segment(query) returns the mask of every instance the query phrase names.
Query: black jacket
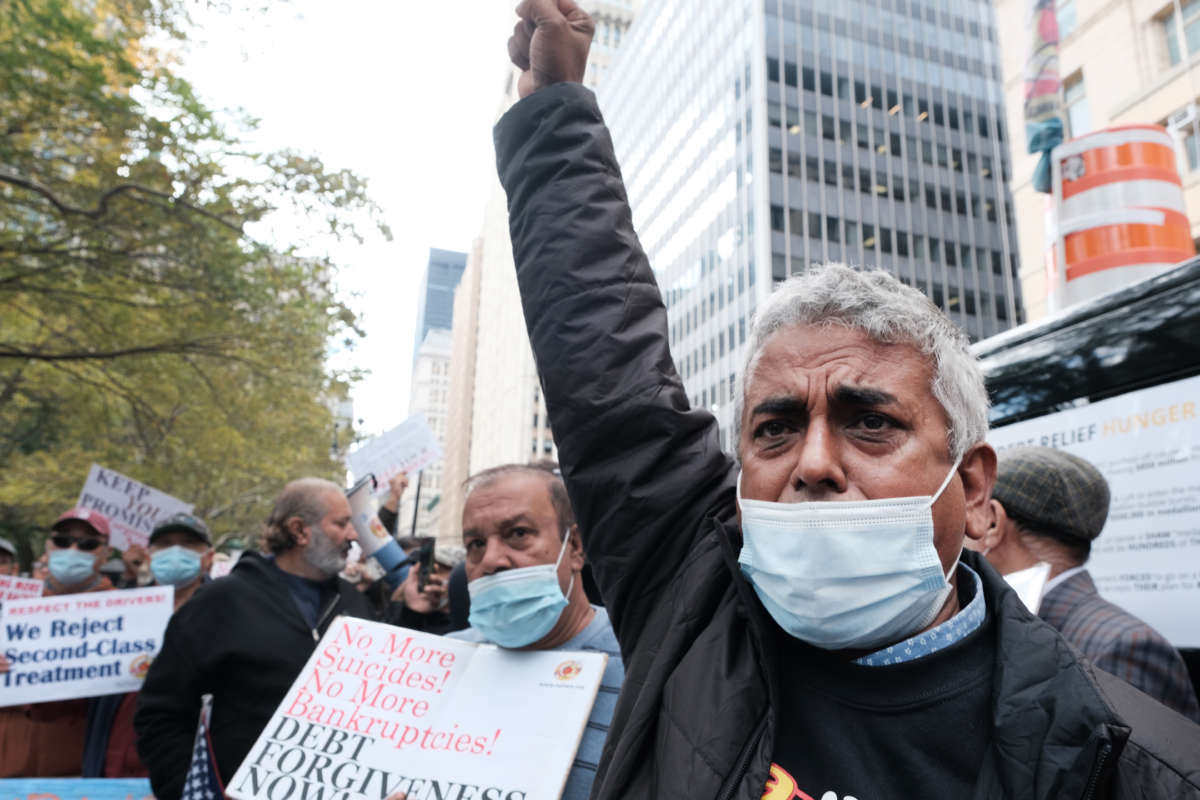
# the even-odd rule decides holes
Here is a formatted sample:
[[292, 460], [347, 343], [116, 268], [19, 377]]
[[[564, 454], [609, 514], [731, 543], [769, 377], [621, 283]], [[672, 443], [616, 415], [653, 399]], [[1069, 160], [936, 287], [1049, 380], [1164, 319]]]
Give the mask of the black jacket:
[[[626, 675], [592, 798], [664, 798], [761, 800], [773, 752], [779, 678], [769, 643], [772, 623], [736, 566], [735, 466], [721, 448], [716, 420], [703, 410], [691, 408], [669, 352], [667, 316], [652, 271], [638, 242], [610, 139], [591, 93], [579, 85], [561, 84], [540, 90], [511, 109], [495, 128], [498, 168], [509, 199], [510, 229], [527, 324], [541, 376], [565, 480], [626, 665]], [[979, 777], [976, 798], [1200, 797], [1200, 729], [1126, 685], [1095, 672], [1051, 627], [1033, 618], [985, 561], [968, 552], [964, 560], [982, 575], [996, 639], [992, 744]]]
[[149, 771], [154, 795], [160, 800], [178, 799], [191, 758], [202, 695], [213, 694], [211, 732], [214, 750], [222, 781], [227, 784], [313, 651], [316, 643], [335, 616], [373, 617], [363, 596], [351, 584], [337, 579], [338, 593], [322, 610], [316, 629], [308, 627], [278, 569], [259, 553], [245, 552], [229, 575], [203, 587], [172, 616], [165, 633], [163, 647], [153, 663], [140, 693], [135, 718], [139, 754]]

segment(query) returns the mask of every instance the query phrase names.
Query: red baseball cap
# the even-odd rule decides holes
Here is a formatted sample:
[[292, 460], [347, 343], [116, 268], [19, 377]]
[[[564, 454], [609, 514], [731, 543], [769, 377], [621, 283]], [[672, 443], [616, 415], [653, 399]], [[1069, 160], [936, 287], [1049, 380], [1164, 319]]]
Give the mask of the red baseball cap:
[[64, 523], [75, 520], [80, 521], [88, 525], [96, 532], [108, 538], [110, 534], [109, 522], [105, 516], [94, 510], [81, 507], [75, 507], [62, 513], [52, 526], [52, 530], [58, 530]]

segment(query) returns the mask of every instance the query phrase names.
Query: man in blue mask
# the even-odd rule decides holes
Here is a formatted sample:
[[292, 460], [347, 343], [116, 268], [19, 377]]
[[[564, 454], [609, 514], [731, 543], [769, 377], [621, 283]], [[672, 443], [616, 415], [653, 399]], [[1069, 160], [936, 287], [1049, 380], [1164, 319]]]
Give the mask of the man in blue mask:
[[156, 585], [170, 585], [174, 587], [174, 603], [176, 610], [190, 598], [206, 579], [212, 564], [214, 554], [212, 537], [207, 525], [203, 520], [189, 513], [180, 512], [172, 515], [157, 524], [150, 535], [148, 545], [151, 572]]
[[[149, 566], [155, 585], [174, 587], [174, 610], [178, 609], [191, 598], [206, 580], [213, 559], [212, 536], [206, 523], [197, 516], [184, 512], [179, 512], [157, 522], [148, 539]], [[95, 778], [145, 777], [149, 774], [137, 752], [133, 721], [138, 693], [131, 692], [123, 695], [111, 695], [94, 699], [89, 706], [87, 735], [83, 758], [83, 776]]]
[[[596, 800], [643, 798], [952, 798], [1200, 797], [1200, 728], [1088, 665], [1051, 627], [1031, 616], [999, 576], [963, 542], [983, 535], [997, 458], [987, 443], [987, 396], [965, 335], [924, 296], [886, 272], [861, 272], [837, 265], [815, 268], [774, 288], [762, 276], [765, 194], [777, 181], [760, 181], [702, 219], [671, 202], [644, 210], [665, 260], [652, 268], [639, 243], [614, 150], [594, 96], [581, 85], [594, 24], [573, 0], [525, 0], [509, 46], [522, 98], [496, 125], [497, 164], [508, 197], [514, 258], [525, 314], [565, 480], [628, 671], [592, 796]], [[739, 405], [729, 432], [686, 391], [669, 346], [671, 338], [701, 347], [687, 329], [699, 324], [715, 338], [753, 308], [754, 322], [743, 343], [739, 387], [728, 379], [739, 367], [707, 350], [692, 388]], [[722, 257], [760, 276], [741, 296], [691, 269], [733, 229], [746, 231], [748, 241]], [[712, 144], [696, 140], [699, 153], [720, 153], [740, 117], [715, 121]], [[663, 78], [646, 75], [644, 97], [620, 102], [674, 103]], [[698, 252], [674, 248], [672, 236], [691, 226], [705, 243]], [[654, 162], [655, 132], [628, 144]], [[670, 313], [656, 284], [656, 273], [672, 283]], [[683, 172], [704, 177], [708, 155]], [[742, 75], [735, 44], [729, 86]], [[721, 447], [736, 435], [737, 462]]]
[[562, 797], [566, 800], [588, 799], [624, 673], [618, 646], [605, 608], [588, 603], [581, 575], [585, 563], [580, 533], [563, 483], [552, 464], [502, 465], [469, 478], [463, 514], [463, 535], [470, 602], [470, 628], [448, 635], [454, 638], [524, 650], [602, 651], [609, 655], [608, 665]]
[[[72, 699], [38, 704], [27, 704], [0, 708], [0, 778], [19, 777], [57, 777], [78, 775], [84, 748], [89, 699]], [[49, 570], [43, 593], [49, 596], [113, 590], [113, 583], [99, 571], [108, 558], [110, 529], [108, 519], [93, 509], [78, 507], [63, 512], [52, 526], [45, 544]], [[0, 672], [8, 669], [8, 662], [0, 654]]]

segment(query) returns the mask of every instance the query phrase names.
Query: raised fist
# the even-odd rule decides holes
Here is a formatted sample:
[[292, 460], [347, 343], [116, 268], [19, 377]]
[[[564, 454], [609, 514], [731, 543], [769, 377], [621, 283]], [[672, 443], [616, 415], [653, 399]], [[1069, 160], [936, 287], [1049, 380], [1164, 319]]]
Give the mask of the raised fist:
[[509, 54], [512, 61], [522, 72], [518, 82], [519, 95], [523, 98], [535, 91], [557, 82], [582, 82], [586, 71], [587, 57], [595, 27], [591, 18], [572, 0], [524, 0], [515, 11], [520, 18], [508, 43]]

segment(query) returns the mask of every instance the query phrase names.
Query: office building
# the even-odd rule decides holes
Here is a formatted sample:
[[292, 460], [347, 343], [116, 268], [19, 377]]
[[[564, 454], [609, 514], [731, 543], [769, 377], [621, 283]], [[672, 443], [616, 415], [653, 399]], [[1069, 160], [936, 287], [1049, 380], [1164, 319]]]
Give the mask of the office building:
[[[451, 350], [451, 330], [434, 327], [428, 331], [418, 350], [413, 372], [409, 409], [410, 415], [422, 413], [443, 450], [446, 446]], [[417, 536], [437, 536], [443, 483], [444, 460], [429, 465], [417, 475], [410, 476], [410, 485], [401, 499], [398, 528], [402, 535], [412, 533], [415, 502], [417, 505], [415, 530]], [[417, 488], [419, 482], [421, 496], [417, 502]], [[461, 544], [460, 537], [450, 544]]]
[[[1178, 170], [1182, 179], [1186, 211], [1193, 239], [1200, 239], [1200, 123], [1196, 110], [1200, 95], [1200, 3], [1195, 0], [1115, 0], [1103, 3], [1078, 0], [1057, 0], [1057, 15], [1060, 39], [1059, 72], [1063, 85], [1065, 137], [1070, 139], [1099, 129], [1132, 124], [1156, 124], [1166, 126], [1176, 142]], [[1046, 313], [1046, 254], [1049, 246], [1045, 227], [1046, 195], [1033, 191], [1032, 176], [1038, 157], [1028, 155], [1023, 119], [1024, 71], [1029, 48], [1026, 24], [1028, 0], [995, 0], [999, 37], [1013, 172], [1011, 183], [1015, 217], [1020, 240], [1021, 283], [1030, 320]]]
[[429, 260], [420, 287], [418, 297], [417, 320], [414, 342], [414, 360], [429, 331], [436, 328], [450, 330], [452, 326], [453, 296], [465, 268], [467, 255], [460, 252], [430, 248]]
[[835, 261], [890, 270], [905, 283], [920, 288], [975, 340], [995, 334], [1023, 319], [1016, 284], [1016, 247], [1006, 186], [1008, 159], [992, 8], [986, 0], [731, 0], [654, 0], [644, 3], [598, 93], [621, 163], [638, 233], [654, 267], [668, 310], [672, 351], [694, 405], [710, 407], [721, 423], [724, 447], [735, 450], [733, 402], [751, 315], [776, 283], [816, 262]]

